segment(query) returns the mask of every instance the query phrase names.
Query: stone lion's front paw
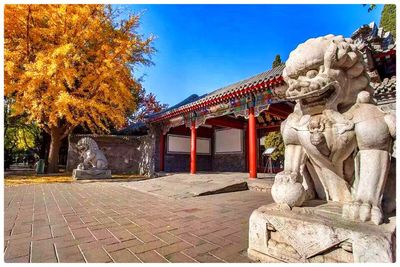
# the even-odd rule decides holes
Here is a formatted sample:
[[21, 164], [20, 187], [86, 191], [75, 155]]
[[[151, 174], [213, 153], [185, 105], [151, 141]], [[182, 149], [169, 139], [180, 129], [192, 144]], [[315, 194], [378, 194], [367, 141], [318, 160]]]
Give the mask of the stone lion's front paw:
[[363, 222], [369, 221], [371, 218], [371, 205], [368, 203], [362, 203], [360, 207], [359, 216], [360, 220]]
[[368, 202], [362, 203], [357, 201], [349, 203], [345, 203], [343, 206], [342, 213], [343, 218], [355, 221], [359, 220], [363, 222], [370, 221], [377, 225], [381, 224], [383, 220], [383, 216], [382, 211], [379, 207], [375, 206], [371, 206]]
[[381, 224], [383, 220], [383, 216], [382, 211], [379, 207], [375, 206], [370, 206], [372, 205], [368, 203], [364, 203], [361, 205], [360, 212], [360, 220], [363, 222], [370, 221], [377, 225]]
[[383, 220], [383, 216], [382, 211], [379, 207], [375, 206], [372, 206], [368, 203], [363, 203], [360, 208], [360, 219], [362, 222], [371, 221], [375, 224], [377, 225], [381, 224]]
[[371, 220], [374, 224], [379, 225], [383, 222], [383, 214], [382, 209], [376, 206], [373, 206], [371, 210]]
[[272, 197], [276, 203], [281, 204], [286, 204], [290, 207], [299, 206], [304, 202], [305, 198], [305, 191], [301, 183], [297, 182], [297, 174], [293, 173], [281, 172], [276, 175], [274, 183], [271, 189], [271, 193]]
[[342, 212], [342, 217], [349, 220], [354, 220], [352, 221], [358, 220], [359, 216], [360, 204], [359, 202], [349, 202], [351, 203], [346, 203], [343, 205]]

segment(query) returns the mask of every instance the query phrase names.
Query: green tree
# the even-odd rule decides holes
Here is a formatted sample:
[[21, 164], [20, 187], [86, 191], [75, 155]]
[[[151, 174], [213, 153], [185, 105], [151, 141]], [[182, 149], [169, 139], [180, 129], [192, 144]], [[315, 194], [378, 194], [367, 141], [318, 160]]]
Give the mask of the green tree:
[[396, 5], [392, 4], [385, 4], [381, 14], [380, 27], [384, 27], [382, 28], [386, 31], [390, 31], [395, 39], [396, 37]]
[[[394, 37], [395, 39], [396, 37], [396, 5], [392, 4], [386, 4], [383, 9], [381, 13], [380, 27], [382, 27], [386, 31], [390, 31]], [[372, 4], [368, 5], [367, 4], [363, 4], [364, 8], [368, 6], [368, 12], [370, 12], [376, 9], [376, 4]]]
[[284, 156], [284, 146], [283, 139], [280, 132], [279, 131], [275, 131], [273, 132], [269, 132], [266, 136], [264, 144], [265, 148], [271, 147], [275, 147], [275, 149], [273, 153], [271, 155], [271, 159], [274, 160], [278, 159], [279, 157]]
[[272, 64], [272, 68], [274, 68], [282, 64], [281, 58], [279, 54], [278, 53], [275, 57], [275, 59]]
[[368, 6], [368, 12], [369, 12], [373, 11], [376, 7], [376, 4], [372, 4], [368, 5], [367, 4], [363, 4], [364, 7]]
[[14, 100], [6, 97], [4, 100], [4, 144], [5, 168], [8, 169], [18, 155], [22, 156], [27, 154], [39, 156], [40, 149], [42, 141], [42, 137], [41, 132], [39, 128], [36, 124], [32, 122], [28, 122], [26, 113], [20, 114], [16, 114], [12, 107]]

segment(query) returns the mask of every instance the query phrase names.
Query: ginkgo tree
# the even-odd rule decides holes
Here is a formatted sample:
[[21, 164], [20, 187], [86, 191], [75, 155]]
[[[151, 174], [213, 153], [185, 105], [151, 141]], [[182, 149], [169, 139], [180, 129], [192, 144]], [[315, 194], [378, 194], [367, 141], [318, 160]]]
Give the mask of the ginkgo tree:
[[149, 56], [154, 52], [152, 36], [146, 37], [137, 33], [141, 16], [131, 13], [126, 20], [117, 21], [114, 9], [109, 5], [5, 5], [4, 31], [5, 51], [5, 96], [14, 99], [14, 109], [16, 113], [26, 114], [29, 121], [34, 122], [51, 136], [51, 141], [48, 162], [48, 172], [58, 172], [58, 155], [62, 140], [78, 125], [82, 125], [94, 132], [108, 132], [110, 125], [117, 128], [125, 125], [127, 116], [136, 110], [137, 95], [141, 87], [140, 82], [134, 78], [133, 73], [137, 64], [151, 64]]

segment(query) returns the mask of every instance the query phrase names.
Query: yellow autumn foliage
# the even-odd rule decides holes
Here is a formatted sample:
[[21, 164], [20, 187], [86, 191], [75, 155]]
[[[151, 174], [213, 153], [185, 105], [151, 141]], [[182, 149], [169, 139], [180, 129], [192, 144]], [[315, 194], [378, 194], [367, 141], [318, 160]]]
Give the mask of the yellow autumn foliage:
[[136, 33], [140, 17], [132, 14], [125, 21], [117, 22], [113, 19], [114, 13], [110, 6], [100, 5], [5, 5], [4, 18], [5, 96], [15, 98], [13, 109], [18, 113], [24, 113], [28, 115], [29, 120], [34, 122], [50, 134], [53, 142], [64, 138], [78, 125], [87, 126], [92, 132], [107, 132], [111, 124], [117, 128], [125, 125], [127, 113], [134, 111], [136, 107], [135, 93], [140, 89], [140, 84], [133, 77], [134, 65], [150, 63], [148, 56], [153, 52], [152, 37], [146, 39]]
[[132, 90], [141, 88], [132, 75], [133, 65], [147, 62], [146, 55], [152, 53], [151, 38], [143, 40], [134, 31], [139, 21], [139, 16], [131, 16], [118, 27], [114, 27], [110, 11], [103, 5], [5, 5], [5, 95], [15, 97], [17, 112], [28, 112], [31, 120], [35, 121], [48, 130], [54, 127], [64, 127], [66, 123], [65, 131], [82, 123], [94, 131], [108, 129], [108, 122], [120, 127], [124, 125], [126, 112], [136, 109]]
[[[71, 183], [75, 182], [82, 183], [93, 182], [90, 180], [81, 180], [77, 181], [72, 178], [71, 173], [66, 174], [48, 175], [43, 175], [28, 173], [23, 174], [5, 175], [4, 186], [15, 186], [37, 184], [60, 183]], [[129, 174], [113, 174], [111, 179], [102, 179], [103, 183], [105, 181], [135, 181], [145, 180], [149, 178], [139, 175]]]

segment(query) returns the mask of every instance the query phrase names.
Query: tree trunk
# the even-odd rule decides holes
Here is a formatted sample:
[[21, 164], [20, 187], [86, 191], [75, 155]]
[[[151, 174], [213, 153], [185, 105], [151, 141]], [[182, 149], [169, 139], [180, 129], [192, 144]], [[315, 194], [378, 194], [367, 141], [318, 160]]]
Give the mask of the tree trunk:
[[58, 166], [59, 156], [59, 152], [61, 145], [61, 137], [62, 137], [59, 131], [60, 130], [56, 128], [52, 128], [51, 131], [50, 135], [51, 139], [49, 152], [47, 173], [56, 173], [59, 171]]
[[[48, 159], [50, 143], [50, 136], [46, 131], [42, 130], [41, 133], [41, 143], [40, 147], [39, 154], [40, 159], [44, 159], [47, 161]], [[48, 165], [46, 161], [46, 166]]]

